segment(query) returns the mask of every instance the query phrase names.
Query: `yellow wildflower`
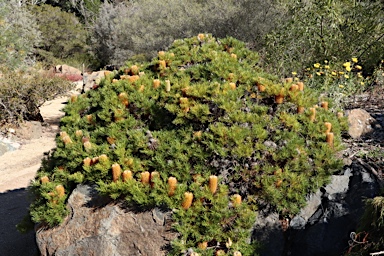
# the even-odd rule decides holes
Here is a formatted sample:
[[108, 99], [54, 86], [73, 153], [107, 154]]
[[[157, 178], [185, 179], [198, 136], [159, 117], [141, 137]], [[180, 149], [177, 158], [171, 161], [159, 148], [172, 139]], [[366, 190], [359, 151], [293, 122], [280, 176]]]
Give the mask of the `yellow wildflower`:
[[312, 69], [310, 68], [306, 68], [307, 71], [310, 71]]
[[357, 72], [357, 77], [360, 78], [362, 78], [362, 74], [359, 72], [358, 74]]
[[365, 84], [364, 82], [360, 82], [360, 83], [363, 87]]
[[297, 76], [296, 78], [295, 76], [294, 81], [299, 81], [300, 80]]
[[293, 77], [294, 76], [297, 75], [297, 72], [292, 72]]
[[337, 72], [341, 75], [343, 75], [345, 73], [341, 71]]
[[329, 65], [325, 65], [324, 67], [325, 69], [329, 69], [331, 67]]
[[316, 68], [320, 68], [321, 64], [320, 66], [320, 63], [315, 63], [313, 66]]
[[351, 67], [349, 66], [347, 66], [346, 69], [349, 73], [351, 71]]
[[355, 69], [361, 70], [362, 68], [362, 66], [358, 65], [354, 66], [357, 68]]
[[333, 71], [330, 73], [334, 76], [336, 76], [338, 74], [334, 71]]
[[347, 80], [349, 77], [348, 75], [344, 75], [344, 76]]
[[339, 87], [340, 88], [344, 88], [344, 85], [340, 84]]
[[317, 77], [318, 76], [321, 76], [321, 73], [320, 72], [316, 72]]
[[355, 57], [353, 57], [352, 60], [352, 62], [357, 63], [358, 61], [359, 60]]
[[345, 67], [350, 67], [351, 65], [351, 63], [350, 62], [346, 62], [343, 64], [343, 67], [347, 68]]
[[327, 64], [328, 64], [328, 60], [324, 60], [324, 63]]

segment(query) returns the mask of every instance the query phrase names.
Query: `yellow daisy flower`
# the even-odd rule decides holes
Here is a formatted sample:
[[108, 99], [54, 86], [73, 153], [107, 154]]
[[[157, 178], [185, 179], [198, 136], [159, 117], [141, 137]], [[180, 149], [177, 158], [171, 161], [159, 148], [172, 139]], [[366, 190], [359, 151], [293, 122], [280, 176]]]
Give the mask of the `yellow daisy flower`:
[[352, 60], [352, 62], [357, 63], [358, 61], [359, 60], [355, 57], [353, 57]]
[[321, 64], [320, 66], [320, 63], [315, 63], [313, 66], [316, 68], [320, 68]]
[[348, 75], [344, 75], [344, 76], [347, 80], [349, 77]]
[[357, 68], [355, 69], [361, 70], [362, 68], [362, 66], [358, 65], [354, 66]]
[[345, 73], [341, 71], [337, 72], [341, 75], [343, 75]]
[[318, 76], [321, 76], [321, 73], [320, 72], [316, 72], [317, 77]]
[[343, 65], [343, 67], [350, 67], [351, 65], [351, 63], [349, 62], [345, 62]]
[[329, 69], [331, 67], [329, 65], [325, 65], [324, 67], [325, 69]]
[[339, 87], [340, 88], [344, 88], [344, 85], [340, 84]]
[[360, 83], [363, 87], [365, 84], [364, 82], [360, 82]]
[[297, 72], [293, 72], [291, 73], [293, 76], [297, 75]]
[[351, 71], [351, 67], [349, 66], [347, 66], [346, 69], [349, 73]]
[[332, 70], [331, 75], [336, 76], [337, 74], [334, 70], [333, 72]]

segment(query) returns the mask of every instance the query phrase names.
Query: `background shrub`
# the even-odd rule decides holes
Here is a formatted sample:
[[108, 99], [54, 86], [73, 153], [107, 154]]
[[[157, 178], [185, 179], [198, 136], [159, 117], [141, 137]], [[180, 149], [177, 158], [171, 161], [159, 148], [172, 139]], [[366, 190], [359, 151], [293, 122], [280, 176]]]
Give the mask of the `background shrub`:
[[267, 41], [265, 51], [266, 54], [265, 59], [270, 71], [289, 76], [292, 71], [300, 71], [314, 63], [326, 60], [342, 63], [353, 57], [357, 57], [366, 68], [366, 71], [372, 72], [374, 67], [378, 64], [383, 57], [384, 48], [384, 29], [383, 25], [384, 10], [382, 7], [382, 1], [377, 0], [375, 1], [298, 1], [300, 2], [286, 1], [282, 2], [285, 11], [282, 16], [286, 18], [279, 21], [278, 26], [267, 35]]
[[191, 1], [184, 0], [180, 1], [173, 0], [169, 1], [142, 0], [138, 1], [128, 1], [119, 4], [103, 3], [93, 29], [93, 46], [102, 65], [110, 64], [123, 65], [127, 58], [141, 54], [151, 57], [160, 49], [166, 49], [174, 39], [188, 37], [203, 32], [211, 33], [217, 37], [231, 36], [249, 43], [253, 48], [262, 46], [264, 35], [274, 27], [276, 19], [280, 15], [279, 8], [276, 1], [255, 1], [247, 0], [239, 1], [227, 0], [199, 1], [195, 0]]
[[57, 77], [41, 74], [35, 71], [29, 72], [20, 70], [18, 71], [14, 71], [3, 69], [1, 70], [2, 76], [0, 80], [0, 125], [7, 123], [18, 123], [27, 120], [34, 120], [43, 121], [40, 113], [39, 108], [44, 102], [67, 92], [74, 86], [71, 83], [67, 81]]

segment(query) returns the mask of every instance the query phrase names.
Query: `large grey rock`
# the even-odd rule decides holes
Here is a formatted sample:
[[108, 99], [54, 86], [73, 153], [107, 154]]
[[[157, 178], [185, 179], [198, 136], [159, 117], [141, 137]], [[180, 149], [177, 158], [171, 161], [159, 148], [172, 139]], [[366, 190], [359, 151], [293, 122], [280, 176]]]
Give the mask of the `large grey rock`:
[[68, 201], [68, 205], [71, 210], [71, 214], [63, 224], [55, 228], [47, 229], [40, 227], [36, 233], [36, 238], [38, 246], [42, 256], [54, 255], [57, 256], [72, 255], [119, 256], [127, 255], [132, 256], [139, 255], [160, 255], [166, 255], [166, 249], [170, 241], [176, 237], [176, 234], [170, 231], [170, 226], [169, 213], [163, 211], [157, 208], [146, 211], [137, 211], [126, 209], [118, 204], [113, 204], [105, 198], [98, 196], [94, 188], [84, 185], [79, 185], [72, 193]]

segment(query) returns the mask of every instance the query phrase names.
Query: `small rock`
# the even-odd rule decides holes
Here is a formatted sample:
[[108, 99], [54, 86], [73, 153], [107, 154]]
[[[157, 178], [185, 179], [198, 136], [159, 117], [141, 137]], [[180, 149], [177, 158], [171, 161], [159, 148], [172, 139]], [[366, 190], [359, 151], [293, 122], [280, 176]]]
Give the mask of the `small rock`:
[[375, 121], [367, 111], [362, 109], [354, 109], [347, 112], [348, 118], [349, 128], [348, 132], [351, 137], [355, 139], [356, 139], [362, 136], [363, 134], [368, 133], [372, 131], [372, 126], [371, 126]]

